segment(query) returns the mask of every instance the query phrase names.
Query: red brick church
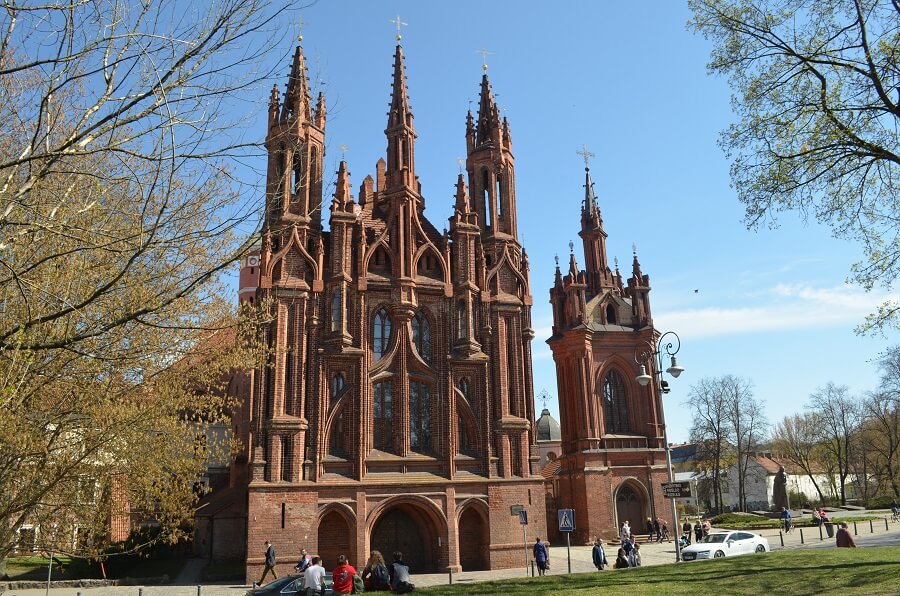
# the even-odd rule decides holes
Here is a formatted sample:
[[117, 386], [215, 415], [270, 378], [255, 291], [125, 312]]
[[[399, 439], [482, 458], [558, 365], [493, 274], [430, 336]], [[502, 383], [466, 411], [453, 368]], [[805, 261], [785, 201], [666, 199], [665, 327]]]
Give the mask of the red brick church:
[[[242, 278], [242, 298], [271, 301], [274, 321], [266, 333], [273, 359], [255, 371], [238, 430], [247, 446], [247, 577], [261, 574], [265, 539], [278, 546], [279, 572], [288, 572], [304, 547], [332, 564], [341, 553], [361, 567], [371, 550], [402, 551], [414, 572], [500, 568], [522, 564], [522, 530], [509, 508], [522, 504], [529, 515], [530, 534], [546, 535], [544, 484], [539, 472], [533, 406], [531, 297], [528, 258], [517, 236], [515, 170], [509, 123], [500, 116], [487, 75], [482, 76], [478, 113], [466, 117], [466, 175], [459, 174], [449, 232], [442, 233], [425, 216], [426, 204], [416, 172], [414, 119], [409, 102], [402, 47], [394, 53], [392, 90], [386, 128], [387, 152], [353, 194], [347, 163], [340, 163], [333, 197], [323, 203], [326, 110], [323, 96], [311, 101], [302, 49], [297, 47], [284, 95], [273, 89], [268, 111], [268, 184], [260, 254]], [[328, 231], [323, 231], [321, 206], [329, 205]]]
[[[581, 231], [585, 269], [579, 269], [572, 244], [567, 274], [563, 275], [557, 263], [554, 284], [550, 292], [554, 325], [549, 343], [556, 366], [560, 412], [561, 446], [558, 468], [548, 480], [548, 513], [559, 508], [574, 508], [576, 521], [575, 543], [585, 544], [597, 536], [614, 536], [622, 521], [629, 520], [632, 527], [643, 531], [647, 516], [671, 520], [671, 503], [663, 497], [660, 484], [667, 480], [660, 398], [655, 382], [642, 387], [636, 380], [640, 367], [635, 357], [656, 341], [649, 301], [649, 276], [643, 274], [635, 253], [630, 277], [625, 282], [616, 264], [615, 272], [609, 266], [606, 247], [607, 235], [589, 171], [586, 167], [584, 200], [581, 211]], [[655, 363], [645, 362], [650, 368], [655, 371]], [[556, 537], [555, 527], [551, 527], [551, 537]]]

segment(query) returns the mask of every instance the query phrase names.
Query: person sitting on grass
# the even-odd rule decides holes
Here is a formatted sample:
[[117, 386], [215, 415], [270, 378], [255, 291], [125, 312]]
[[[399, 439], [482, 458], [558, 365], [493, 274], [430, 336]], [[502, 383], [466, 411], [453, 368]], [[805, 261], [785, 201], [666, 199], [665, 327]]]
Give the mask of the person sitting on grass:
[[841, 522], [840, 527], [836, 533], [836, 547], [856, 548], [855, 542], [849, 532], [847, 522]]
[[623, 548], [619, 548], [617, 553], [617, 557], [613, 567], [616, 569], [625, 569], [629, 568], [629, 563], [625, 552]]

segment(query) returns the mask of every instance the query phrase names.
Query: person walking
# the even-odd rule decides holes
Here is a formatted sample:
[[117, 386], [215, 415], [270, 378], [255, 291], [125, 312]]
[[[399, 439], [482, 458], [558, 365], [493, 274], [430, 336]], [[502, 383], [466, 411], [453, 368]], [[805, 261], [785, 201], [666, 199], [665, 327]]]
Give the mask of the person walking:
[[624, 539], [631, 536], [632, 532], [628, 520], [627, 520], [622, 523], [620, 531], [620, 541], [624, 542]]
[[379, 550], [373, 550], [361, 576], [367, 591], [390, 591], [390, 575], [383, 557]]
[[270, 572], [273, 577], [273, 581], [278, 579], [277, 573], [275, 569], [276, 565], [276, 553], [274, 545], [270, 543], [267, 539], [265, 542], [266, 548], [264, 557], [265, 557], [264, 569], [261, 577], [257, 585], [263, 585], [265, 579]]
[[702, 540], [703, 536], [703, 529], [700, 520], [698, 519], [694, 526], [695, 539], [698, 544]]
[[685, 520], [682, 527], [682, 533], [685, 539], [686, 544], [689, 545], [691, 544], [692, 527], [691, 523], [687, 520]]
[[664, 540], [671, 543], [671, 540], [667, 526], [667, 523], [664, 519], [661, 523], [662, 526], [661, 531], [661, 535], [660, 542]]
[[325, 588], [325, 584], [324, 580], [326, 573], [320, 557], [315, 556], [310, 559], [310, 565], [305, 569], [303, 587], [305, 596], [324, 596]]
[[602, 571], [603, 569], [608, 563], [603, 546], [602, 540], [597, 536], [592, 551], [592, 560], [594, 565], [597, 569]]
[[348, 561], [345, 555], [340, 555], [337, 562], [337, 566], [333, 569], [332, 574], [333, 581], [332, 590], [334, 594], [349, 594], [353, 593], [353, 579], [357, 574], [356, 570]]
[[653, 522], [651, 518], [648, 517], [646, 521], [646, 530], [648, 534], [646, 542], [650, 542], [653, 540], [654, 532]]
[[619, 548], [617, 553], [617, 557], [613, 567], [616, 569], [626, 569], [630, 566], [625, 552], [623, 548]]
[[659, 518], [656, 518], [653, 523], [655, 537], [657, 543], [661, 542], [661, 526]]
[[533, 547], [533, 556], [538, 569], [539, 576], [544, 576], [546, 571], [549, 567], [549, 552], [545, 544], [541, 541], [540, 537], [538, 537]]
[[394, 561], [389, 570], [390, 574], [391, 590], [396, 593], [406, 593], [414, 591], [415, 587], [410, 580], [409, 567], [403, 563], [402, 552], [398, 551], [393, 554]]
[[790, 511], [786, 507], [782, 507], [781, 518], [784, 531], [786, 533], [790, 532], [792, 528], [792, 517]]
[[836, 533], [836, 547], [852, 548], [856, 548], [855, 542], [849, 531], [847, 522], [841, 522], [839, 528]]

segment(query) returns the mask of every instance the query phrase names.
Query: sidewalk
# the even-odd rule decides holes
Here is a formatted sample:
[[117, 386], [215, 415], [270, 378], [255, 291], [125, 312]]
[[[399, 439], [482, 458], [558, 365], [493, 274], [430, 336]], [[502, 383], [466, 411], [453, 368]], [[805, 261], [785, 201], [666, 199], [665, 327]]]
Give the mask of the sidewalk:
[[[818, 528], [803, 528], [804, 545], [800, 540], [800, 528], [784, 536], [785, 547], [781, 547], [778, 530], [766, 530], [755, 532], [768, 538], [771, 550], [806, 548], [834, 548], [834, 539], [829, 539], [823, 528], [823, 540], [819, 540]], [[890, 523], [887, 532], [883, 520], [871, 524], [867, 521], [857, 523], [858, 534], [853, 536], [859, 547], [877, 546], [900, 546], [900, 523]], [[505, 570], [465, 572], [454, 574], [453, 583], [470, 584], [485, 581], [527, 577], [524, 565], [525, 549], [523, 544], [522, 558], [524, 566]], [[138, 596], [140, 588], [136, 586], [118, 586], [99, 588], [54, 588], [49, 591], [54, 596], [76, 596], [80, 592], [82, 596]], [[642, 566], [669, 564], [675, 562], [675, 542], [658, 544], [641, 542]], [[197, 585], [143, 586], [143, 596], [197, 596]], [[571, 551], [571, 561], [572, 573], [597, 572], [592, 563], [590, 546], [572, 546]], [[200, 596], [243, 596], [249, 587], [232, 584], [203, 585]], [[567, 573], [567, 555], [565, 546], [554, 545], [551, 549], [551, 568], [547, 575], [563, 575]], [[413, 574], [413, 582], [420, 587], [448, 584], [449, 573], [435, 574]], [[40, 596], [46, 592], [42, 589], [9, 590], [1, 596]], [[618, 544], [604, 544], [607, 558], [611, 564], [618, 548]], [[602, 573], [613, 573], [613, 569], [609, 568]], [[853, 523], [849, 528], [853, 534]], [[530, 577], [530, 565], [527, 572]]]

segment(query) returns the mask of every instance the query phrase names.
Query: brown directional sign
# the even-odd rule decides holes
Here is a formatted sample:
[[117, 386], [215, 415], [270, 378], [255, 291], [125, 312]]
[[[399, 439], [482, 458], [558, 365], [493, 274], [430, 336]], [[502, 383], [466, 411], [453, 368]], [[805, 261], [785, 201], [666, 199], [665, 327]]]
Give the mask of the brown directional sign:
[[680, 498], [691, 497], [691, 488], [689, 482], [673, 482], [671, 483], [662, 483], [661, 486], [665, 497], [670, 498]]

